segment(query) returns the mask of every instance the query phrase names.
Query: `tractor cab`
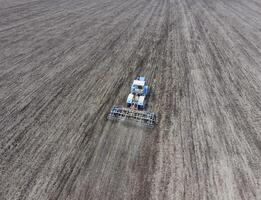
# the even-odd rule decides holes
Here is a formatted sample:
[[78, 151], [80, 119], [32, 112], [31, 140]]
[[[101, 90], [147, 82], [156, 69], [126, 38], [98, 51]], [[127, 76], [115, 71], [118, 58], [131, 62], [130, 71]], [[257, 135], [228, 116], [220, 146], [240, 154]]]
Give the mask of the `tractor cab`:
[[135, 95], [142, 96], [146, 95], [148, 92], [148, 86], [147, 86], [145, 81], [145, 77], [142, 77], [138, 76], [133, 82], [133, 83], [131, 87], [131, 93]]

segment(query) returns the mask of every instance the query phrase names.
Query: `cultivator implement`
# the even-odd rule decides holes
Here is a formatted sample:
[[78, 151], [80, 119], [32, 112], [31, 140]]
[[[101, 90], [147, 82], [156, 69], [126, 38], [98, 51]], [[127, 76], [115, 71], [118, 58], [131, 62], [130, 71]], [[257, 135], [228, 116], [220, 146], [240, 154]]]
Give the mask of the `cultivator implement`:
[[156, 124], [156, 114], [152, 112], [142, 111], [137, 110], [129, 108], [122, 108], [115, 106], [114, 105], [109, 114], [108, 117], [109, 120], [129, 120], [134, 121], [151, 128]]

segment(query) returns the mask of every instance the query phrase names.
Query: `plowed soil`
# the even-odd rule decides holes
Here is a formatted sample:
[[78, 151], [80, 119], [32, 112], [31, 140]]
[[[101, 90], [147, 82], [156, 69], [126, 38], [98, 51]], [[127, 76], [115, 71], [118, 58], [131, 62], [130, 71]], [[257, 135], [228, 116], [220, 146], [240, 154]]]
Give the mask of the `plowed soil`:
[[[261, 200], [261, 2], [256, 0], [0, 0], [0, 1], [0, 200], [55, 200], [118, 200], [127, 199], [148, 200]], [[147, 109], [158, 114], [159, 123], [153, 130], [131, 123], [114, 123], [105, 119], [113, 105], [124, 106], [133, 77], [144, 74], [152, 91]]]

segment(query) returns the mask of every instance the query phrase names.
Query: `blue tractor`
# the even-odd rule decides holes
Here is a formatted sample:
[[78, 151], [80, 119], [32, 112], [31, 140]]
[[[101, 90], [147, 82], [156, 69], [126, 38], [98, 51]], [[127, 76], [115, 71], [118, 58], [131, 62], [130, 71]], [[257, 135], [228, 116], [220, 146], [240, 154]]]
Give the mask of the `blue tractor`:
[[148, 127], [153, 127], [156, 123], [156, 114], [153, 112], [145, 111], [148, 98], [148, 96], [150, 92], [149, 88], [145, 81], [145, 77], [141, 76], [137, 76], [134, 80], [131, 86], [131, 92], [128, 96], [127, 101], [127, 108], [115, 106], [113, 106], [108, 116], [109, 121], [110, 120], [123, 120], [127, 119], [129, 120], [133, 120], [142, 124]]
[[145, 81], [145, 77], [138, 76], [133, 82], [133, 83], [131, 87], [131, 92], [128, 96], [127, 101], [127, 107], [129, 107], [133, 109], [141, 110], [145, 109], [147, 98], [146, 98], [149, 93], [149, 88]]

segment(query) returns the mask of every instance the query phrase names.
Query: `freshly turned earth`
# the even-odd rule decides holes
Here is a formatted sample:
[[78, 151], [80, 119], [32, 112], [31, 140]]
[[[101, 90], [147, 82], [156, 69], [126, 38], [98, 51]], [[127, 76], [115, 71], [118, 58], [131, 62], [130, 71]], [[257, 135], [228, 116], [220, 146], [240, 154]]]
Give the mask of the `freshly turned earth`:
[[[0, 0], [0, 200], [7, 200], [137, 200], [261, 200], [261, 0]], [[106, 117], [113, 105], [124, 106], [132, 81], [138, 75], [144, 75], [152, 91], [147, 109], [158, 114], [158, 125], [152, 130], [132, 123], [107, 121]]]

